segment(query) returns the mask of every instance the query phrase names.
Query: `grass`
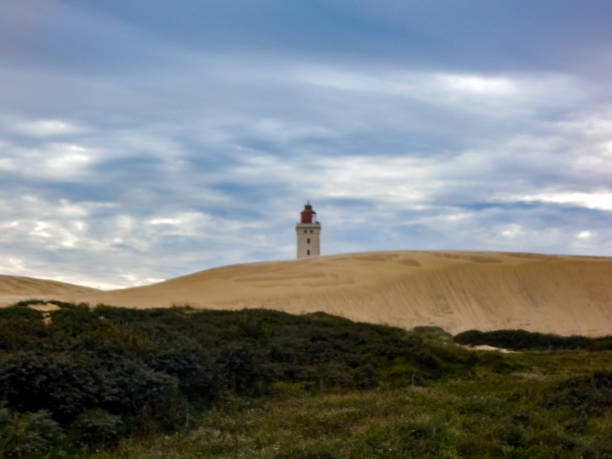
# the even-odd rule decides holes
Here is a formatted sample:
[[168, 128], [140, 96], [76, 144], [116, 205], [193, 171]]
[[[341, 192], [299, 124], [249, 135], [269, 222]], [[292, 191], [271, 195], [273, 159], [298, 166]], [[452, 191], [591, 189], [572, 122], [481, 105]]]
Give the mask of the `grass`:
[[[133, 438], [121, 441], [115, 450], [96, 453], [96, 458], [161, 457], [174, 458], [197, 457], [319, 458], [408, 457], [484, 457], [612, 457], [612, 409], [599, 416], [583, 416], [568, 407], [548, 408], [547, 402], [555, 388], [569, 377], [591, 375], [593, 367], [612, 369], [612, 352], [588, 353], [567, 351], [563, 352], [531, 352], [504, 354], [478, 352], [484, 363], [473, 376], [438, 380], [424, 387], [416, 386], [311, 394], [293, 386], [280, 386], [274, 396], [259, 399], [231, 398], [220, 408], [205, 413], [193, 430], [173, 435], [160, 435], [149, 441]], [[505, 361], [504, 371], [499, 372], [499, 360]]]
[[[115, 450], [98, 453], [97, 458], [126, 457], [253, 457], [270, 458], [343, 457], [347, 458], [380, 457], [609, 457], [611, 444], [607, 439], [612, 431], [612, 412], [599, 417], [577, 418], [571, 409], [546, 409], [546, 394], [551, 385], [561, 380], [559, 374], [533, 379], [520, 374], [498, 375], [487, 373], [476, 378], [451, 381], [439, 381], [428, 387], [410, 387], [341, 392], [311, 395], [290, 390], [269, 398], [254, 401], [241, 399], [229, 400], [223, 409], [210, 411], [203, 416], [194, 430], [182, 434], [157, 436], [154, 440], [145, 442], [137, 438], [123, 440]], [[531, 355], [530, 361], [541, 361], [543, 371], [548, 365], [551, 355]], [[578, 373], [589, 373], [585, 368], [574, 367]]]

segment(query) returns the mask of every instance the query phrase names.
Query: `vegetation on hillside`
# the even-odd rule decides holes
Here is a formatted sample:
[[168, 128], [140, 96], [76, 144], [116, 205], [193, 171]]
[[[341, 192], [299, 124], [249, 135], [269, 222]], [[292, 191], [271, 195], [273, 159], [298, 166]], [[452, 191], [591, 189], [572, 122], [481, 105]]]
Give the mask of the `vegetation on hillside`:
[[528, 349], [549, 350], [574, 349], [590, 350], [594, 351], [601, 350], [612, 350], [612, 336], [593, 338], [581, 336], [560, 336], [552, 334], [548, 334], [538, 333], [519, 329], [517, 330], [503, 330], [487, 331], [471, 330], [460, 333], [454, 337], [456, 343], [468, 345], [488, 345], [500, 348], [515, 350], [524, 350]]
[[211, 311], [183, 307], [142, 310], [52, 302], [60, 309], [44, 313], [28, 307], [34, 300], [0, 310], [0, 456], [11, 457], [236, 457], [304, 458], [371, 457], [612, 457], [612, 353], [604, 350], [533, 351], [507, 354], [470, 351], [457, 344], [441, 329], [423, 326], [410, 332], [396, 328], [359, 323], [321, 313], [296, 316], [271, 310]]

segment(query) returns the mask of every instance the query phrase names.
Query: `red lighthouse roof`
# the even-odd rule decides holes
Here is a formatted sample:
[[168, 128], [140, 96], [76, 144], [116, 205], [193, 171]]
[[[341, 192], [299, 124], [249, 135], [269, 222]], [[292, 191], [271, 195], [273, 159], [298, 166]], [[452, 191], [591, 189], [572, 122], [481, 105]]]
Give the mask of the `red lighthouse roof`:
[[307, 203], [304, 207], [304, 209], [301, 213], [301, 223], [306, 223], [310, 224], [313, 223], [313, 216], [316, 216], [316, 212], [312, 209], [312, 207], [308, 201]]

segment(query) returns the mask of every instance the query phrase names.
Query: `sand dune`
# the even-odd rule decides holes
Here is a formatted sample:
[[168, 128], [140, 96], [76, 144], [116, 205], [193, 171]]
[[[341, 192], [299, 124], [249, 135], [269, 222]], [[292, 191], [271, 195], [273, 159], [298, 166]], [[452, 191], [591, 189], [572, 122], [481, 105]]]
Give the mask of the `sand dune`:
[[24, 299], [60, 299], [68, 301], [80, 301], [81, 297], [89, 297], [102, 291], [90, 288], [56, 281], [17, 276], [0, 275], [0, 306], [11, 304]]
[[[300, 313], [321, 310], [356, 320], [388, 324], [409, 328], [418, 325], [437, 325], [453, 333], [474, 328], [484, 330], [507, 328], [517, 328], [562, 334], [612, 335], [612, 258], [544, 255], [520, 253], [472, 252], [432, 252], [400, 251], [345, 254], [290, 261], [254, 263], [220, 267], [181, 277], [148, 286], [104, 292], [87, 289], [76, 291], [82, 287], [67, 288], [65, 295], [58, 291], [59, 298], [127, 306], [144, 307], [190, 304], [197, 307], [222, 308], [265, 307]], [[14, 296], [23, 296], [21, 291], [12, 291]]]

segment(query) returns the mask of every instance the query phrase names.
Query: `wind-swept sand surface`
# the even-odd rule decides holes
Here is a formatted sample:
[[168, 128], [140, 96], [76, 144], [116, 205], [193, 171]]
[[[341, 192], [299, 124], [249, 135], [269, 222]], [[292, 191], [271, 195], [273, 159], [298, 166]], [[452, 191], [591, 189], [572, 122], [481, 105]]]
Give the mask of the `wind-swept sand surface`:
[[[419, 325], [437, 325], [452, 333], [470, 329], [486, 330], [516, 328], [561, 334], [612, 335], [612, 258], [602, 257], [558, 256], [520, 253], [470, 252], [398, 251], [345, 254], [290, 261], [253, 263], [220, 267], [181, 277], [148, 286], [105, 292], [90, 290], [82, 294], [70, 291], [58, 298], [126, 306], [143, 307], [181, 305], [188, 304], [195, 307], [224, 308], [265, 307], [296, 313], [322, 311], [347, 317], [353, 320], [381, 323], [409, 328]], [[14, 296], [25, 296], [19, 291], [13, 291]]]
[[25, 299], [54, 299], [70, 301], [80, 301], [80, 298], [86, 297], [100, 293], [102, 291], [90, 288], [56, 281], [17, 276], [0, 275], [0, 306], [4, 306]]

